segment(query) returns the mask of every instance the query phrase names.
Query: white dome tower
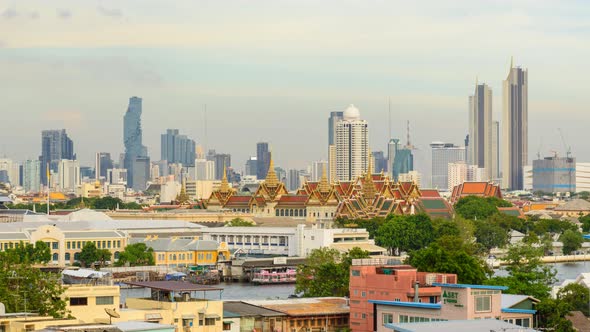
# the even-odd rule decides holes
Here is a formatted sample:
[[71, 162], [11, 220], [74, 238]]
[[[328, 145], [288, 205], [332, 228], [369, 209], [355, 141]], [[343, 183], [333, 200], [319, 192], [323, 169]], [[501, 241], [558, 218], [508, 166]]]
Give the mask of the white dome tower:
[[352, 104], [350, 104], [343, 114], [343, 119], [346, 120], [359, 120], [360, 118], [360, 112], [358, 108], [357, 108]]

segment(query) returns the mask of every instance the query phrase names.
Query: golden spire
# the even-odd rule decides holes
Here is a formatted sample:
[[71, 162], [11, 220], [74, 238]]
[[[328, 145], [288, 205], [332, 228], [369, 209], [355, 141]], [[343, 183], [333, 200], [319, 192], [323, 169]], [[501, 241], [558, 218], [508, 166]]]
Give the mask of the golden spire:
[[230, 188], [228, 181], [227, 176], [226, 166], [224, 165], [222, 181], [220, 187], [220, 192], [228, 192]]
[[320, 192], [328, 192], [330, 189], [330, 185], [327, 178], [326, 172], [326, 168], [325, 163], [323, 166], [322, 175], [319, 183], [318, 188]]
[[273, 153], [269, 152], [269, 166], [267, 175], [265, 180], [265, 184], [268, 186], [276, 186], [280, 183], [275, 172], [273, 159], [272, 158], [272, 154]]
[[375, 185], [372, 178], [372, 167], [373, 169], [371, 152], [369, 149], [368, 154], [368, 165], [364, 183], [363, 188], [363, 192], [365, 199], [371, 199], [371, 200], [375, 198], [376, 190]]

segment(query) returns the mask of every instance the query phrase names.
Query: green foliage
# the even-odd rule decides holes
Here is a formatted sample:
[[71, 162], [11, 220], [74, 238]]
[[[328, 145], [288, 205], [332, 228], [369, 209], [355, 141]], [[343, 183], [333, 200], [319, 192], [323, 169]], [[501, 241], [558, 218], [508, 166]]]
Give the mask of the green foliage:
[[572, 306], [566, 302], [558, 299], [546, 298], [537, 305], [538, 327], [541, 328], [552, 331], [569, 332], [573, 332], [577, 331], [573, 327], [571, 322], [564, 317], [572, 310]]
[[335, 220], [335, 224], [339, 227], [348, 228], [357, 228], [366, 229], [371, 239], [374, 239], [378, 228], [385, 222], [385, 219], [380, 217], [376, 217], [371, 219], [360, 219], [350, 220], [339, 218]]
[[349, 282], [350, 274], [349, 270], [352, 263], [352, 259], [365, 258], [369, 258], [369, 253], [358, 248], [354, 248], [344, 255], [335, 249], [325, 247], [313, 250], [308, 257], [305, 264], [298, 267], [295, 292], [302, 293], [304, 297], [348, 296], [349, 292]]
[[153, 253], [153, 249], [151, 247], [147, 247], [145, 243], [134, 243], [126, 246], [123, 252], [121, 252], [118, 259], [114, 266], [150, 266], [155, 264]]
[[586, 215], [584, 216], [578, 218], [578, 219], [581, 224], [582, 222], [582, 230], [585, 232], [590, 232], [590, 215]]
[[508, 231], [496, 223], [492, 221], [488, 220], [479, 220], [474, 223], [475, 225], [475, 235], [477, 243], [479, 243], [488, 251], [496, 247], [500, 248], [505, 246], [508, 242], [509, 238]]
[[544, 299], [548, 297], [552, 284], [556, 282], [556, 272], [551, 266], [543, 264], [540, 259], [543, 255], [543, 249], [530, 246], [524, 243], [510, 246], [504, 259], [507, 263], [506, 269], [510, 275], [503, 277], [494, 277], [486, 281], [486, 284], [493, 285], [501, 285], [510, 287], [505, 293], [514, 294], [526, 294], [539, 299]]
[[457, 274], [459, 283], [477, 284], [481, 284], [491, 272], [483, 260], [476, 253], [476, 248], [472, 245], [463, 241], [460, 237], [447, 235], [438, 239], [427, 247], [410, 253], [406, 263], [416, 267], [418, 271], [429, 272], [452, 273]]
[[590, 290], [584, 286], [576, 283], [570, 283], [564, 287], [558, 292], [557, 297], [558, 300], [568, 303], [573, 307], [569, 311], [581, 311], [586, 317], [590, 316], [589, 308], [590, 300]]
[[[124, 203], [121, 199], [108, 196], [100, 198], [97, 197], [93, 198], [83, 198], [84, 205], [86, 208], [102, 210], [115, 210], [117, 206], [121, 209], [141, 209], [142, 206], [134, 202], [128, 203]], [[57, 202], [59, 203], [51, 203], [50, 208], [51, 210], [62, 209], [76, 209], [82, 207], [82, 198], [78, 197], [70, 200], [65, 203]], [[13, 209], [26, 209], [33, 210], [33, 204], [13, 204], [11, 205], [7, 205], [8, 208]], [[39, 213], [47, 213], [46, 204], [35, 204], [35, 210]]]
[[34, 245], [30, 243], [25, 243], [21, 241], [15, 248], [5, 250], [6, 254], [11, 257], [10, 259], [18, 263], [32, 264], [37, 263], [48, 263], [51, 259], [51, 252], [49, 246], [45, 242], [41, 241], [37, 241]]
[[66, 303], [61, 297], [64, 291], [59, 280], [59, 276], [51, 273], [43, 272], [27, 263], [20, 262], [20, 257], [6, 252], [0, 252], [0, 302], [4, 304], [8, 313], [25, 311], [24, 303], [26, 298], [26, 311], [59, 318], [66, 316]]
[[556, 234], [560, 234], [564, 232], [569, 229], [575, 231], [578, 229], [576, 225], [566, 220], [552, 219], [541, 219], [535, 222], [534, 222], [532, 230], [536, 232], [534, 233], [541, 234], [549, 233]]
[[238, 217], [237, 217], [225, 223], [225, 226], [230, 227], [252, 227], [256, 225], [251, 221], [247, 221]]
[[578, 198], [586, 200], [589, 200], [590, 198], [590, 192], [586, 191], [583, 191], [578, 193]]
[[424, 247], [433, 241], [434, 228], [430, 219], [427, 215], [423, 214], [411, 215], [407, 216], [391, 215], [387, 217], [385, 222], [378, 227], [375, 237], [376, 243], [387, 248], [392, 253], [398, 254], [404, 251], [416, 250]]
[[577, 250], [581, 247], [584, 240], [581, 233], [577, 231], [575, 231], [568, 229], [559, 237], [559, 241], [563, 243], [563, 254], [568, 255]]
[[98, 260], [99, 256], [98, 255], [97, 249], [94, 243], [92, 242], [85, 242], [79, 256], [79, 260], [83, 267], [88, 267]]
[[455, 212], [464, 218], [475, 220], [481, 220], [499, 212], [497, 208], [500, 207], [509, 207], [513, 206], [509, 202], [493, 197], [487, 197], [467, 196], [460, 199], [455, 206]]

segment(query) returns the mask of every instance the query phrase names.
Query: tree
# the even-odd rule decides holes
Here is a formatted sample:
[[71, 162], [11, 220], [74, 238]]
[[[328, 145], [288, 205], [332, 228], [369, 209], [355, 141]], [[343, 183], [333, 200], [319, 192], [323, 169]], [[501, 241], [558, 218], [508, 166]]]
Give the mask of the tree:
[[5, 252], [0, 252], [0, 303], [4, 303], [7, 312], [21, 312], [25, 311], [24, 303], [26, 298], [26, 311], [59, 318], [66, 316], [66, 304], [62, 297], [64, 290], [59, 279], [58, 275], [41, 271], [33, 267], [27, 262], [21, 262], [19, 257], [13, 253]]
[[45, 242], [41, 241], [37, 241], [34, 245], [30, 243], [25, 243], [21, 241], [15, 248], [5, 250], [11, 257], [19, 263], [48, 263], [51, 259], [51, 252], [49, 246]]
[[578, 193], [578, 197], [581, 199], [588, 200], [590, 197], [590, 192], [586, 191], [581, 191], [583, 192]]
[[387, 217], [385, 222], [378, 228], [375, 237], [377, 244], [387, 247], [390, 253], [399, 254], [403, 251], [417, 250], [426, 246], [433, 241], [434, 231], [430, 218], [424, 214], [406, 216], [392, 215]]
[[155, 258], [154, 260], [153, 250], [151, 247], [147, 247], [145, 243], [134, 243], [126, 246], [123, 252], [121, 252], [118, 259], [114, 266], [150, 266], [155, 264]]
[[460, 199], [455, 206], [455, 212], [462, 217], [473, 220], [481, 220], [499, 212], [497, 208], [500, 207], [511, 207], [512, 205], [508, 202], [499, 199], [495, 197], [487, 197], [467, 196]]
[[90, 267], [96, 262], [100, 260], [101, 255], [98, 250], [96, 246], [93, 242], [86, 242], [83, 247], [81, 251], [79, 256], [79, 260], [83, 267]]
[[475, 232], [476, 241], [481, 244], [488, 251], [496, 247], [501, 247], [505, 246], [508, 242], [508, 231], [498, 225], [487, 220], [478, 221], [475, 222], [476, 231]]
[[493, 277], [484, 283], [491, 285], [499, 285], [508, 286], [509, 288], [506, 292], [510, 294], [526, 294], [539, 299], [544, 299], [548, 297], [551, 287], [556, 281], [555, 277], [556, 273], [552, 267], [541, 262], [541, 258], [543, 255], [543, 249], [534, 247], [524, 243], [520, 243], [509, 247], [508, 251], [504, 260], [507, 264], [505, 270], [509, 272], [509, 276], [499, 277]]
[[298, 267], [295, 292], [302, 293], [304, 297], [348, 296], [349, 292], [350, 268], [353, 259], [360, 258], [369, 258], [369, 253], [358, 248], [351, 249], [348, 253], [342, 254], [335, 249], [325, 247], [318, 249], [314, 249], [308, 257], [305, 264]]
[[463, 242], [462, 238], [455, 236], [443, 236], [425, 248], [411, 252], [406, 262], [422, 272], [456, 273], [458, 277], [458, 281], [462, 283], [475, 284], [481, 284], [491, 272], [483, 260], [483, 259], [476, 255], [476, 250], [472, 245]]
[[247, 221], [241, 218], [237, 217], [225, 223], [225, 226], [230, 227], [251, 227], [256, 225], [251, 221]]
[[581, 311], [586, 317], [590, 316], [589, 308], [590, 298], [590, 289], [582, 285], [575, 283], [570, 283], [564, 287], [558, 292], [557, 297], [560, 301], [563, 301], [571, 305], [572, 307], [569, 311]]
[[559, 237], [559, 241], [563, 243], [563, 254], [568, 255], [575, 251], [579, 249], [584, 241], [581, 232], [575, 231], [568, 229]]
[[579, 222], [582, 223], [582, 230], [585, 232], [590, 232], [590, 214], [578, 218]]
[[546, 298], [537, 305], [538, 327], [541, 328], [552, 331], [569, 332], [573, 332], [577, 331], [573, 327], [571, 322], [564, 317], [572, 310], [572, 306], [566, 302], [558, 299]]

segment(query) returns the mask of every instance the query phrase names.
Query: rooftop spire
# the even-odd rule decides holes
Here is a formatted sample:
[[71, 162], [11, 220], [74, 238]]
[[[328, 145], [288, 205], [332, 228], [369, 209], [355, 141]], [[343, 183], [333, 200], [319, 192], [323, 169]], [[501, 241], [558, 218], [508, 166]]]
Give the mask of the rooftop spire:
[[373, 165], [372, 164], [372, 155], [370, 150], [369, 148], [368, 155], [368, 164], [367, 171], [365, 176], [365, 180], [363, 186], [363, 190], [364, 198], [367, 199], [371, 199], [371, 200], [375, 198], [376, 190], [375, 185], [373, 181], [372, 174]]
[[223, 170], [223, 174], [222, 181], [220, 187], [220, 192], [228, 192], [230, 188], [229, 185], [227, 178], [227, 173], [225, 164]]
[[328, 192], [330, 189], [330, 185], [327, 178], [326, 171], [326, 167], [324, 163], [322, 171], [322, 175], [318, 186], [320, 192]]
[[272, 157], [272, 152], [269, 152], [269, 167], [265, 182], [267, 186], [274, 186], [278, 185], [279, 181], [275, 172], [274, 167], [274, 163]]

